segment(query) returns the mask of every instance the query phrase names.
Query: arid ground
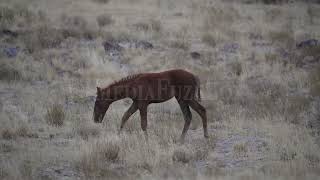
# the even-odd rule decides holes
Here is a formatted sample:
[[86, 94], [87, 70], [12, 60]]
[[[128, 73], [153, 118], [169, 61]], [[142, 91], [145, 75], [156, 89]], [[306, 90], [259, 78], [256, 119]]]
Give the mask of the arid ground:
[[[0, 179], [172, 179], [293, 179], [320, 179], [320, 1], [249, 0], [63, 0], [0, 0]], [[102, 124], [94, 124], [92, 117], [97, 86], [103, 87], [128, 75], [144, 72], [157, 72], [176, 68], [185, 69], [199, 76], [201, 83], [202, 104], [206, 107], [210, 139], [204, 139], [200, 117], [193, 111], [193, 119], [184, 144], [178, 141], [184, 122], [183, 116], [176, 100], [149, 106], [148, 125], [149, 141], [147, 142], [141, 129], [139, 113], [135, 113], [125, 126], [123, 133], [118, 135], [122, 115], [132, 103], [130, 99], [118, 100], [109, 109]]]

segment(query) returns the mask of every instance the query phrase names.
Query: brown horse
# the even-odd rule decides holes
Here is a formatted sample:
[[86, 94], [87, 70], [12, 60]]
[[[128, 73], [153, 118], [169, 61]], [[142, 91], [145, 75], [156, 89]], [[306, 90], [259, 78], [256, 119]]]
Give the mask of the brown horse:
[[[200, 99], [200, 87], [199, 78], [184, 70], [176, 69], [157, 73], [146, 73], [129, 76], [111, 84], [105, 88], [101, 88], [97, 87], [97, 95], [94, 108], [94, 122], [101, 123], [110, 104], [118, 100], [125, 98], [131, 98], [133, 102], [129, 109], [125, 113], [122, 120], [119, 132], [120, 133], [129, 117], [139, 109], [141, 118], [141, 127], [147, 137], [147, 108], [150, 103], [160, 103], [168, 100], [174, 97], [176, 98], [184, 115], [185, 123], [180, 140], [183, 141], [187, 131], [189, 128], [192, 116], [189, 106], [192, 108], [201, 116], [203, 125], [204, 137], [208, 139], [206, 109], [199, 103]], [[198, 97], [195, 97], [197, 93]]]

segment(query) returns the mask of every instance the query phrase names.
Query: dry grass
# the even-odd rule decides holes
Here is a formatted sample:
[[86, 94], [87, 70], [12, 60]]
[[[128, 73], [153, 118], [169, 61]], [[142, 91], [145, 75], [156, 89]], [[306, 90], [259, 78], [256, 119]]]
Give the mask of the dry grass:
[[107, 25], [109, 25], [113, 23], [112, 17], [110, 15], [106, 14], [101, 14], [103, 15], [99, 15], [96, 19], [97, 23], [98, 23], [99, 27], [103, 27]]
[[201, 42], [203, 42], [210, 46], [214, 48], [215, 46], [216, 48], [216, 44], [217, 44], [215, 39], [214, 36], [209, 33], [204, 33], [201, 40], [203, 41]]
[[188, 36], [188, 27], [184, 27], [180, 29], [180, 31], [175, 33], [175, 41], [174, 39], [171, 43], [171, 47], [180, 49], [184, 50], [188, 50], [190, 46]]
[[172, 158], [173, 161], [184, 163], [189, 163], [191, 159], [190, 153], [189, 155], [187, 151], [186, 153], [186, 149], [182, 148], [183, 149], [178, 149], [174, 151]]
[[63, 106], [59, 104], [53, 104], [52, 106], [47, 109], [47, 112], [45, 117], [48, 124], [56, 127], [60, 127], [63, 126], [65, 119], [65, 112]]
[[233, 147], [233, 151], [234, 155], [239, 157], [247, 155], [248, 151], [248, 148], [246, 144], [247, 143], [243, 143], [239, 142], [239, 143], [234, 145]]
[[[68, 176], [73, 179], [279, 179], [315, 179], [319, 177], [320, 159], [319, 146], [320, 132], [319, 69], [317, 65], [319, 46], [307, 47], [299, 50], [295, 45], [306, 38], [319, 39], [317, 5], [310, 6], [302, 2], [289, 4], [284, 1], [211, 1], [168, 1], [126, 0], [120, 1], [100, 0], [42, 1], [35, 0], [28, 2], [0, 2], [0, 117], [1, 121], [0, 132], [0, 179], [60, 179]], [[158, 71], [182, 67], [200, 76], [202, 101], [207, 110], [210, 139], [206, 141], [203, 137], [200, 117], [193, 111], [192, 127], [188, 132], [184, 145], [178, 142], [184, 121], [178, 105], [175, 101], [150, 106], [148, 116], [148, 128], [149, 140], [147, 143], [141, 130], [139, 113], [134, 114], [129, 120], [121, 134], [117, 135], [123, 113], [128, 107], [128, 103], [116, 102], [109, 109], [102, 124], [93, 124], [92, 115], [96, 86], [104, 86], [117, 79], [133, 73]], [[137, 48], [125, 48], [118, 54], [106, 53], [101, 44], [110, 39], [124, 43], [139, 40], [151, 42], [155, 47], [147, 50]], [[8, 58], [5, 52], [6, 47], [20, 47], [17, 56]], [[290, 53], [288, 58], [277, 52], [280, 47]], [[189, 52], [199, 52], [202, 58], [192, 59]], [[228, 51], [230, 43], [239, 46], [236, 51]], [[10, 29], [19, 35], [13, 36], [2, 29]], [[248, 37], [248, 33], [257, 35]]]
[[5, 63], [1, 63], [0, 72], [0, 80], [7, 81], [13, 81], [20, 80], [22, 79], [22, 75], [20, 71], [18, 70], [17, 69], [17, 68], [10, 64]]

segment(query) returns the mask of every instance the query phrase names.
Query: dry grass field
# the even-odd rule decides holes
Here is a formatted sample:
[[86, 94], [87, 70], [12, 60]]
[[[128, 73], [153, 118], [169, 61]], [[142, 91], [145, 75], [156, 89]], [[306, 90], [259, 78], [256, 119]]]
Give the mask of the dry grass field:
[[[250, 0], [51, 0], [0, 0], [0, 179], [188, 179], [320, 179], [320, 1]], [[140, 113], [135, 113], [125, 126], [123, 133], [118, 134], [122, 115], [131, 104], [131, 100], [125, 99], [112, 104], [102, 124], [94, 124], [92, 116], [97, 86], [103, 86], [128, 75], [143, 72], [156, 72], [176, 68], [185, 69], [199, 76], [201, 83], [202, 103], [207, 110], [210, 139], [204, 139], [200, 117], [193, 111], [193, 120], [184, 145], [178, 141], [184, 122], [182, 114], [175, 99], [161, 104], [154, 104], [149, 107], [148, 122], [149, 142], [145, 141], [140, 125]], [[105, 42], [109, 43], [109, 48], [102, 46]]]

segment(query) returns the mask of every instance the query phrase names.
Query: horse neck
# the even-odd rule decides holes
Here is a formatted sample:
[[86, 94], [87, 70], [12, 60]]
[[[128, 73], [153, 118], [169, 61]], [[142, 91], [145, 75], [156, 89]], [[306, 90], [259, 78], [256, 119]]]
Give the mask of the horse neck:
[[116, 84], [109, 86], [110, 87], [106, 88], [105, 93], [105, 97], [112, 99], [114, 101], [115, 101], [126, 98], [127, 96], [128, 98], [128, 92], [126, 92], [126, 86], [127, 88], [126, 84], [122, 83], [118, 83], [120, 84]]

